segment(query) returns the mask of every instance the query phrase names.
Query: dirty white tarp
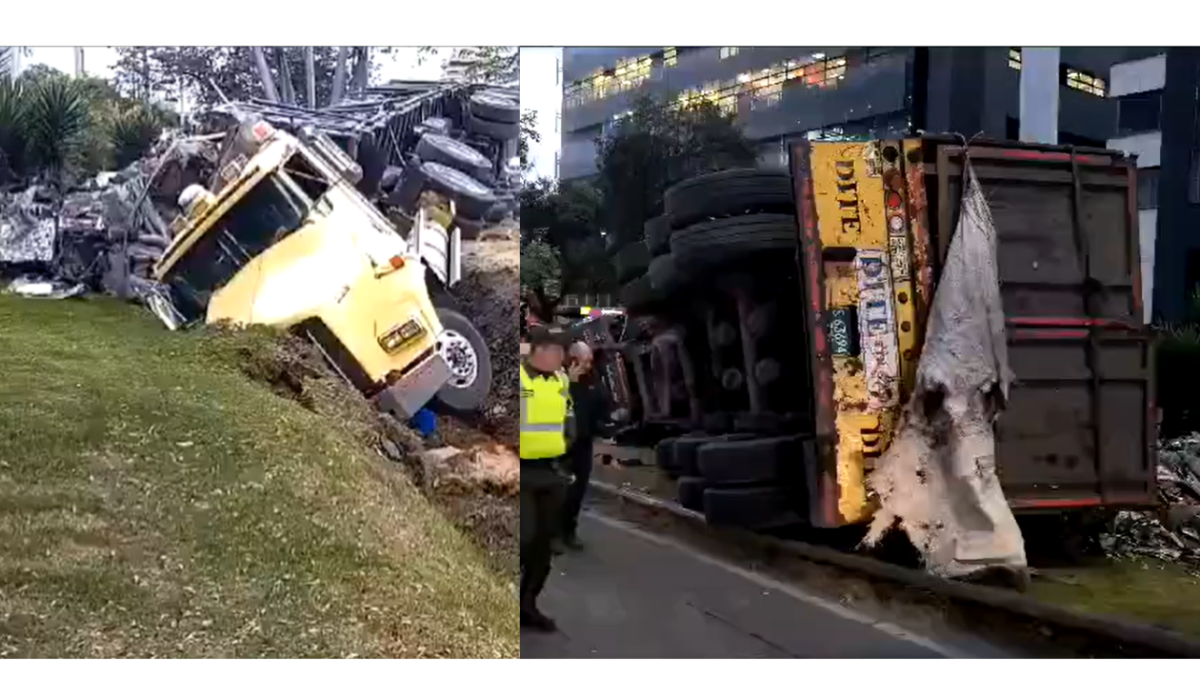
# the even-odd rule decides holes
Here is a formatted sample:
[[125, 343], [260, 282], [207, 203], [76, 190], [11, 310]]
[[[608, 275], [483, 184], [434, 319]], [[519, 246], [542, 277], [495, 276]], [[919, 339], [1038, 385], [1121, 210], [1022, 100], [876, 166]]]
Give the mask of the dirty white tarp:
[[927, 570], [943, 576], [963, 576], [991, 567], [1026, 568], [1026, 559], [1021, 532], [1003, 494], [996, 472], [993, 422], [1006, 401], [1012, 376], [1008, 366], [996, 257], [996, 236], [990, 211], [974, 171], [968, 162], [961, 214], [932, 306], [915, 388], [896, 439], [869, 479], [869, 485], [878, 495], [881, 504], [866, 541], [875, 544], [896, 522], [922, 554]]

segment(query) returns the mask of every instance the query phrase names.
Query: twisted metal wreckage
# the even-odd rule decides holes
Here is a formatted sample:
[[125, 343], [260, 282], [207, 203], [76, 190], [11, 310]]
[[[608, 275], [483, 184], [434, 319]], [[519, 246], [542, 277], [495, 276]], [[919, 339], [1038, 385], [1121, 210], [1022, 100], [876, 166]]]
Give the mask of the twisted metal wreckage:
[[314, 129], [335, 142], [355, 160], [356, 187], [383, 210], [393, 208], [410, 223], [428, 191], [439, 193], [458, 207], [452, 218], [465, 237], [471, 238], [487, 227], [516, 224], [518, 209], [519, 172], [513, 164], [519, 132], [519, 93], [513, 88], [446, 82], [399, 81], [368, 89], [319, 111], [264, 99], [223, 103], [195, 116], [200, 134], [165, 133], [144, 158], [117, 172], [99, 174], [64, 194], [38, 183], [7, 194], [0, 192], [0, 278], [14, 279], [7, 290], [27, 296], [59, 298], [100, 292], [153, 306], [165, 291], [151, 278], [151, 269], [170, 243], [182, 211], [178, 201], [185, 188], [199, 183], [215, 193], [244, 166], [246, 147], [239, 133], [257, 119], [293, 133]]

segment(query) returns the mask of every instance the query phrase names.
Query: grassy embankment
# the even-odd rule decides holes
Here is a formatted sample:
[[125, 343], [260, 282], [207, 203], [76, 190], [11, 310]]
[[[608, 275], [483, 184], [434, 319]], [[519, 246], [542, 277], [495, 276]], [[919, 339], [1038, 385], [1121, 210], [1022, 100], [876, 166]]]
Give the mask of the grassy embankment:
[[370, 421], [365, 415], [323, 416], [245, 376], [237, 364], [270, 341], [243, 336], [168, 333], [145, 311], [110, 301], [32, 301], [0, 296], [0, 656], [149, 657], [429, 656], [514, 657], [519, 655], [516, 597], [511, 578], [490, 569], [482, 553], [434, 508], [396, 466], [374, 455], [367, 446]]

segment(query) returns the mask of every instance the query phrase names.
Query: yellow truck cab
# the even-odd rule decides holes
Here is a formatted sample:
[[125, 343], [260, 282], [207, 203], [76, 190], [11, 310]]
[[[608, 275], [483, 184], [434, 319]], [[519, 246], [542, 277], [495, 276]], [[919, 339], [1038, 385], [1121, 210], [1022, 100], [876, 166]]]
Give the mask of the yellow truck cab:
[[347, 180], [357, 166], [322, 134], [302, 132], [303, 140], [260, 121], [248, 126], [254, 149], [222, 168], [222, 186], [215, 195], [199, 185], [187, 188], [179, 200], [185, 214], [175, 226], [175, 237], [154, 270], [155, 278], [169, 287], [169, 312], [157, 311], [172, 328], [194, 322], [270, 325], [292, 330], [311, 340], [345, 379], [386, 410], [406, 420], [436, 396], [450, 408], [465, 411], [481, 406], [491, 386], [490, 360], [483, 339], [463, 316], [432, 304], [423, 262], [377, 209]]

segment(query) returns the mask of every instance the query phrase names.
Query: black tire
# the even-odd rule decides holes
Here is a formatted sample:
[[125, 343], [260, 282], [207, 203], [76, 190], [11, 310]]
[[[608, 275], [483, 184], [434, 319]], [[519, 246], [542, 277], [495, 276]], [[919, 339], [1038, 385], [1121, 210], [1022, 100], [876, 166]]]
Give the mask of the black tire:
[[626, 309], [636, 311], [646, 308], [655, 303], [658, 297], [648, 277], [643, 276], [627, 283], [618, 291], [618, 299]]
[[656, 466], [670, 477], [674, 477], [678, 475], [677, 469], [674, 458], [673, 449], [675, 438], [669, 438], [661, 441], [656, 445], [655, 452]]
[[496, 201], [495, 195], [489, 188], [473, 178], [454, 168], [435, 162], [423, 162], [417, 170], [423, 178], [423, 184], [417, 194], [426, 189], [438, 192], [455, 201], [456, 215], [471, 220], [479, 220]]
[[697, 465], [699, 474], [712, 483], [733, 483], [737, 482], [760, 483], [791, 482], [803, 469], [803, 452], [811, 450], [805, 443], [806, 438], [801, 436], [782, 437], [731, 441], [715, 441], [699, 446], [697, 450]]
[[704, 175], [683, 181], [669, 188], [664, 195], [665, 209], [673, 229], [683, 229], [709, 218], [739, 215], [751, 210], [762, 212], [792, 214], [796, 211], [792, 195], [790, 174], [786, 171], [767, 169], [734, 169]]
[[770, 358], [766, 358], [758, 361], [754, 366], [754, 375], [760, 385], [768, 386], [779, 380], [783, 372], [782, 364], [778, 360]]
[[698, 478], [685, 476], [679, 479], [677, 486], [677, 500], [680, 505], [687, 509], [697, 512], [704, 512], [704, 497], [706, 486], [704, 480]]
[[739, 432], [775, 435], [781, 435], [801, 431], [799, 417], [772, 412], [740, 412], [734, 416], [734, 429]]
[[680, 287], [680, 278], [676, 271], [674, 260], [672, 255], [668, 253], [652, 259], [647, 270], [647, 276], [655, 290], [667, 295], [675, 293]]
[[641, 275], [645, 274], [650, 263], [650, 256], [644, 242], [635, 242], [624, 247], [614, 256], [613, 261], [618, 283], [626, 283]]
[[751, 337], [758, 339], [765, 337], [775, 325], [777, 310], [774, 303], [766, 303], [754, 309], [747, 318], [747, 322], [746, 327]]
[[480, 92], [471, 96], [469, 102], [471, 113], [478, 118], [488, 121], [506, 124], [520, 124], [520, 106], [510, 98], [487, 92]]
[[719, 436], [707, 436], [681, 437], [676, 440], [672, 450], [676, 467], [681, 476], [700, 476], [697, 449], [701, 446], [715, 441], [732, 440], [742, 440], [752, 438], [749, 434], [728, 434]]
[[716, 436], [730, 432], [733, 426], [731, 416], [726, 412], [711, 412], [703, 415], [701, 423], [702, 429], [710, 435]]
[[736, 344], [738, 336], [738, 331], [736, 327], [725, 321], [714, 326], [712, 337], [716, 346], [723, 348], [727, 348]]
[[384, 170], [379, 186], [380, 192], [392, 194], [399, 183], [405, 171], [402, 167], [392, 166], [387, 166]]
[[715, 487], [704, 490], [704, 514], [709, 525], [741, 527], [751, 529], [763, 529], [801, 522], [797, 509], [800, 504], [794, 493], [782, 487], [765, 486], [761, 487]]
[[670, 239], [671, 231], [669, 223], [664, 216], [657, 216], [647, 221], [644, 225], [644, 234], [647, 247], [651, 255], [657, 256], [667, 253], [670, 249]]
[[416, 153], [423, 162], [434, 162], [456, 169], [484, 183], [494, 182], [494, 173], [493, 164], [480, 152], [466, 144], [446, 136], [436, 135], [427, 135], [421, 137], [416, 146]]
[[695, 274], [736, 262], [747, 257], [766, 252], [795, 250], [798, 244], [793, 216], [779, 214], [754, 214], [709, 221], [675, 233], [671, 236], [671, 249], [679, 266]]
[[468, 127], [471, 133], [497, 140], [504, 141], [516, 139], [519, 135], [519, 123], [504, 123], [491, 121], [469, 114], [467, 118]]
[[[443, 334], [438, 336], [437, 349], [442, 352], [451, 366], [452, 378], [436, 395], [437, 401], [455, 412], [466, 413], [476, 411], [484, 404], [491, 389], [493, 375], [489, 352], [486, 342], [480, 333], [466, 317], [451, 309], [439, 307], [435, 309], [443, 328]], [[467, 367], [468, 362], [474, 367]], [[471, 348], [464, 353], [466, 347]]]

